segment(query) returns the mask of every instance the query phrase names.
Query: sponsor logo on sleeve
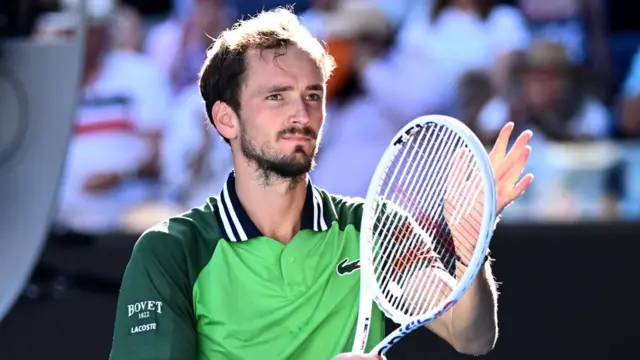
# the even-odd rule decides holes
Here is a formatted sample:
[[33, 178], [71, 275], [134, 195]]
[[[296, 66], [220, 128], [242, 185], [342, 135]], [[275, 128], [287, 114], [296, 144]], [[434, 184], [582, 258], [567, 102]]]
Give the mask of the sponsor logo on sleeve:
[[157, 324], [155, 321], [157, 314], [162, 314], [163, 308], [163, 303], [159, 301], [142, 301], [127, 305], [127, 317], [134, 322], [142, 320], [148, 323], [132, 326], [130, 330], [131, 334], [156, 330]]

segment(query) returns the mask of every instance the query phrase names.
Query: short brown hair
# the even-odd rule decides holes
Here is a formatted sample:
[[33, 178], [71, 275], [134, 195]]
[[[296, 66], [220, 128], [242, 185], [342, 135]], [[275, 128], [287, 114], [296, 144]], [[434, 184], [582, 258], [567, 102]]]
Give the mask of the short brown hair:
[[276, 53], [276, 57], [284, 54], [289, 45], [294, 45], [308, 52], [315, 61], [322, 72], [325, 83], [335, 67], [334, 60], [318, 40], [313, 37], [305, 27], [301, 25], [296, 15], [286, 8], [278, 8], [270, 11], [265, 11], [250, 19], [237, 22], [232, 28], [222, 32], [207, 51], [206, 59], [199, 75], [199, 86], [201, 95], [205, 103], [207, 115], [210, 122], [215, 127], [211, 112], [213, 105], [218, 101], [224, 102], [238, 114], [240, 110], [240, 94], [246, 70], [246, 54], [251, 50], [262, 50], [279, 49], [283, 52]]

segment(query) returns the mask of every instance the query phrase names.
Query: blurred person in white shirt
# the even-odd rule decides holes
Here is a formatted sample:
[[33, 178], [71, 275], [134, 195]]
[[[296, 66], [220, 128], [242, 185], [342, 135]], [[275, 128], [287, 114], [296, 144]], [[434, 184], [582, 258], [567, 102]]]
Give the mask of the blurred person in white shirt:
[[154, 195], [154, 184], [158, 174], [160, 146], [170, 94], [167, 80], [148, 57], [138, 52], [141, 27], [136, 13], [131, 8], [119, 8], [108, 16], [99, 18], [91, 17], [87, 37], [83, 81], [61, 185], [56, 223], [65, 230], [91, 235], [118, 231], [120, 216], [125, 210]]
[[219, 192], [233, 167], [230, 147], [210, 125], [204, 112], [199, 86], [195, 84], [184, 89], [171, 104], [170, 115], [166, 126], [161, 148], [160, 196], [140, 203], [129, 209], [122, 217], [122, 225], [126, 232], [137, 233], [145, 231], [148, 227], [168, 217], [173, 216], [201, 204], [202, 198], [208, 197], [213, 193]]
[[496, 5], [496, 0], [420, 0], [414, 7], [399, 30], [398, 39], [399, 47], [419, 52], [424, 59], [424, 71], [431, 73], [431, 81], [435, 83], [440, 90], [435, 95], [448, 107], [452, 107], [455, 100], [458, 81], [466, 72], [481, 70], [489, 71], [500, 58], [512, 52], [526, 49], [530, 41], [530, 36], [525, 19], [517, 8], [505, 5]]

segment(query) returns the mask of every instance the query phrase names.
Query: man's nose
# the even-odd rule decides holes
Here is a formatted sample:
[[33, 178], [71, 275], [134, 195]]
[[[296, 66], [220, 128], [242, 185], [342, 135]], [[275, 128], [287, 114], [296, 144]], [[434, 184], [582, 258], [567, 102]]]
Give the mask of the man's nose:
[[292, 117], [292, 122], [295, 124], [305, 125], [309, 123], [310, 120], [309, 115], [308, 106], [302, 97], [295, 102], [294, 109], [294, 113]]

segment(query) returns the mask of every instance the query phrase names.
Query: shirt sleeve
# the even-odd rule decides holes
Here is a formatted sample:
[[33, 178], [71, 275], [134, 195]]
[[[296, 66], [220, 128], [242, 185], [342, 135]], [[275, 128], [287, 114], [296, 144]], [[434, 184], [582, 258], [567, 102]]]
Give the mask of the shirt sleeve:
[[195, 324], [191, 298], [192, 293], [184, 247], [179, 237], [163, 231], [158, 230], [147, 232], [138, 240], [124, 274], [117, 305], [114, 334], [110, 357], [110, 360], [191, 360], [196, 358], [197, 346]]

